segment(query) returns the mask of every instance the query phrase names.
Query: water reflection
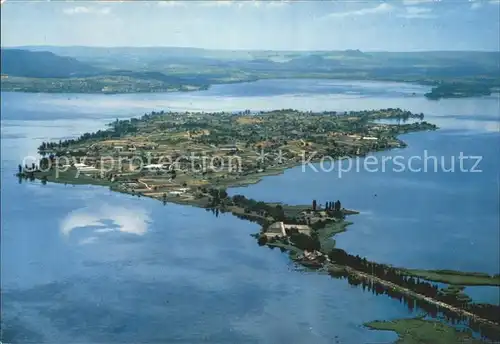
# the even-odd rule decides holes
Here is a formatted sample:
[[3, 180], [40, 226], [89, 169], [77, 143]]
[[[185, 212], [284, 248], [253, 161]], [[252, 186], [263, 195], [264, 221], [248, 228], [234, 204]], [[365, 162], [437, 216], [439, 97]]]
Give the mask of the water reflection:
[[[376, 173], [362, 168], [358, 171], [354, 168], [339, 177], [340, 164], [332, 172], [322, 171], [320, 164], [316, 164], [317, 173], [311, 168], [296, 167], [285, 171], [282, 175], [266, 177], [258, 184], [228, 190], [230, 195], [239, 194], [266, 202], [282, 202], [288, 204], [309, 204], [311, 199], [340, 199], [349, 207], [362, 212], [352, 218], [354, 225], [336, 238], [338, 246], [351, 253], [366, 256], [374, 261], [420, 269], [447, 269], [493, 273], [498, 273], [499, 208], [498, 189], [490, 187], [498, 183], [498, 171], [500, 166], [498, 146], [498, 134], [454, 135], [453, 139], [439, 131], [411, 134], [401, 137], [409, 145], [406, 149], [375, 153], [379, 162], [385, 157], [403, 156], [406, 162], [413, 157], [436, 156], [439, 164], [444, 156], [446, 167], [450, 166], [451, 159], [459, 156], [461, 151], [466, 156], [483, 156], [480, 166], [482, 173], [461, 173], [458, 167], [455, 173], [444, 172], [440, 169], [436, 172], [431, 164], [428, 172], [423, 172], [424, 160], [414, 167], [422, 168], [421, 172], [395, 172], [388, 163], [384, 172], [381, 162]], [[470, 159], [464, 162], [466, 168], [470, 170], [474, 161]], [[340, 165], [346, 170], [346, 160]]]
[[[422, 312], [431, 318], [441, 319], [460, 330], [465, 330], [470, 327], [477, 335], [487, 339], [496, 340], [500, 339], [500, 333], [497, 327], [470, 317], [466, 314], [457, 312], [456, 309], [462, 309], [477, 315], [491, 322], [499, 323], [498, 306], [474, 302], [466, 295], [462, 293], [462, 288], [447, 288], [443, 285], [437, 284], [407, 276], [398, 272], [390, 267], [370, 262], [357, 256], [349, 255], [342, 250], [334, 249], [329, 255], [332, 261], [339, 262], [341, 266], [346, 265], [366, 274], [370, 272], [382, 280], [377, 281], [366, 276], [352, 274], [343, 268], [328, 272], [334, 278], [346, 279], [350, 286], [361, 286], [363, 291], [367, 290], [375, 295], [386, 295], [404, 304], [410, 313], [417, 311]], [[436, 302], [430, 300], [437, 300], [452, 306], [455, 310], [444, 308]], [[215, 217], [219, 217], [219, 211], [215, 209], [206, 209], [211, 210]], [[285, 248], [280, 248], [280, 252], [285, 252]], [[323, 264], [316, 268], [322, 270]], [[265, 245], [258, 241], [259, 246]], [[383, 284], [381, 281], [392, 282]], [[401, 288], [394, 288], [396, 284]], [[422, 294], [430, 299], [423, 298]], [[269, 249], [275, 248], [269, 245]]]
[[[390, 287], [381, 284], [373, 280], [369, 280], [359, 279], [351, 275], [344, 271], [333, 271], [329, 274], [336, 279], [346, 279], [349, 285], [361, 288], [376, 295], [386, 295], [391, 298], [398, 300], [407, 307], [411, 313], [416, 309], [426, 314], [428, 319], [441, 319], [460, 330], [465, 330], [469, 327], [478, 335], [482, 338], [496, 342], [500, 341], [500, 331], [498, 326], [481, 323], [464, 315], [460, 315], [454, 312], [421, 299], [415, 299], [408, 295]], [[485, 314], [497, 318], [493, 321], [498, 323], [498, 307], [480, 304], [475, 306], [476, 310], [481, 317], [485, 318]]]
[[[431, 115], [426, 119], [440, 128], [445, 128], [447, 133], [467, 133], [471, 135], [483, 132], [489, 132], [496, 133], [500, 131], [500, 123], [496, 119], [489, 116], [480, 116], [477, 118], [471, 115], [443, 115], [435, 116]], [[382, 119], [375, 122], [382, 124], [411, 124], [420, 122], [419, 119], [398, 120], [394, 119]]]
[[[12, 334], [2, 339], [21, 342], [196, 342], [201, 337], [213, 342], [332, 342], [337, 336], [342, 343], [391, 342], [396, 339], [394, 333], [367, 331], [360, 324], [377, 319], [393, 319], [408, 316], [410, 310], [387, 297], [378, 297], [339, 280], [320, 275], [291, 272], [288, 257], [280, 252], [259, 248], [249, 234], [257, 231], [258, 226], [222, 213], [215, 222], [202, 210], [128, 197], [101, 189], [82, 186], [67, 188], [62, 185], [26, 183], [20, 187], [7, 171], [2, 178], [2, 325]], [[487, 261], [498, 234], [487, 231], [497, 219], [498, 197], [490, 199], [491, 182], [496, 182], [496, 164], [485, 171], [495, 171], [494, 180], [488, 173], [481, 174], [482, 185], [471, 177], [465, 180], [448, 175], [445, 181], [421, 178], [412, 190], [394, 175], [366, 175], [339, 182], [327, 174], [307, 175], [291, 171], [247, 189], [259, 200], [278, 198], [292, 204], [310, 202], [311, 195], [347, 199], [352, 207], [364, 210], [350, 230], [339, 236], [340, 246], [372, 256], [377, 261], [432, 267], [461, 268], [468, 270], [492, 266]], [[465, 120], [474, 121], [474, 114], [484, 114], [483, 123], [497, 119], [499, 100], [490, 98], [428, 101], [414, 88], [395, 83], [387, 93], [387, 83], [372, 84], [343, 90], [322, 82], [289, 80], [217, 86], [206, 92], [179, 94], [120, 95], [112, 96], [78, 95], [68, 100], [66, 95], [2, 94], [2, 172], [15, 169], [21, 158], [35, 151], [41, 141], [58, 140], [97, 130], [116, 118], [130, 117], [154, 110], [229, 110], [289, 108], [336, 111], [399, 107], [424, 114], [429, 122], [452, 113], [456, 118], [443, 117], [440, 127], [472, 128]], [[418, 134], [405, 152], [410, 153], [413, 146], [421, 153], [423, 147], [418, 142], [434, 142], [434, 147], [467, 145], [481, 152], [487, 147], [495, 147], [494, 140], [465, 142], [463, 137], [434, 141], [444, 130], [428, 135]], [[453, 214], [464, 214], [454, 222], [443, 222], [442, 227], [413, 219], [434, 219], [437, 214], [447, 214], [450, 208]], [[478, 252], [451, 239], [450, 228], [467, 238], [474, 238]], [[432, 188], [422, 188], [424, 184], [443, 185], [456, 193], [431, 194]], [[116, 237], [133, 239], [120, 241], [120, 245], [103, 245]], [[454, 200], [476, 200], [477, 206]], [[407, 92], [417, 93], [417, 97], [404, 97]], [[495, 161], [493, 153], [484, 163]], [[400, 219], [388, 221], [397, 212]], [[104, 199], [114, 206], [98, 203]], [[69, 239], [79, 246], [68, 245]]]
[[147, 211], [140, 208], [130, 208], [118, 207], [104, 204], [99, 206], [91, 206], [76, 210], [67, 215], [61, 222], [60, 227], [60, 232], [69, 237], [74, 230], [86, 230], [94, 235], [81, 240], [80, 243], [85, 244], [92, 243], [98, 240], [99, 236], [111, 232], [122, 232], [141, 236], [147, 232], [148, 226], [151, 220]]

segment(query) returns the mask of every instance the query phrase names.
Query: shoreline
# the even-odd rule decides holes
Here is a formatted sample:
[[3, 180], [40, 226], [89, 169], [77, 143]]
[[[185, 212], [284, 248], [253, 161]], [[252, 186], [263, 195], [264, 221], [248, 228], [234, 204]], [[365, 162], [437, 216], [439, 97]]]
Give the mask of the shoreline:
[[403, 271], [409, 275], [416, 277], [423, 278], [430, 281], [444, 283], [451, 285], [464, 286], [493, 286], [500, 287], [500, 275], [490, 275], [486, 273], [476, 272], [465, 272], [454, 270], [429, 270], [415, 269], [397, 268], [401, 271]]
[[[215, 86], [253, 83], [261, 81], [272, 80], [286, 81], [289, 80], [321, 80], [363, 82], [378, 82], [397, 83], [424, 86], [432, 88], [428, 83], [409, 80], [376, 79], [366, 78], [367, 79], [359, 78], [343, 78], [338, 76], [334, 77], [317, 75], [303, 75], [305, 76], [278, 77], [274, 76], [268, 77], [261, 77], [250, 80], [238, 80], [213, 83], [201, 86], [195, 89], [178, 89], [157, 91], [145, 90], [147, 91], [121, 92], [109, 92], [97, 91], [93, 92], [89, 91], [83, 92], [66, 92], [63, 90], [60, 91], [56, 90], [52, 92], [33, 90], [23, 90], [13, 88], [9, 89], [9, 83], [8, 79], [1, 82], [2, 86], [2, 92], [38, 94], [84, 95], [82, 94], [97, 95], [113, 95], [136, 94], [150, 94], [159, 93], [163, 94], [179, 92], [190, 92], [205, 91], [210, 89]], [[41, 78], [32, 78], [37, 80]], [[192, 85], [185, 85], [189, 87]]]
[[[214, 86], [225, 85], [253, 83], [260, 81], [273, 80], [287, 81], [288, 80], [328, 80], [337, 81], [396, 83], [406, 84], [420, 86], [429, 88], [428, 92], [421, 94], [414, 93], [408, 96], [415, 97], [422, 97], [430, 101], [438, 101], [444, 99], [475, 98], [479, 98], [489, 96], [494, 93], [494, 87], [488, 88], [489, 92], [484, 90], [472, 92], [473, 91], [459, 93], [449, 92], [441, 92], [442, 84], [439, 80], [432, 81], [424, 80], [403, 80], [396, 78], [360, 78], [362, 77], [353, 78], [338, 76], [320, 75], [305, 75], [283, 76], [262, 76], [251, 79], [239, 80], [230, 80], [222, 82], [218, 82], [202, 85], [182, 85], [176, 89], [168, 89], [128, 91], [96, 91], [66, 92], [62, 90], [43, 91], [39, 90], [19, 89], [10, 86], [8, 79], [2, 82], [2, 86], [3, 92], [41, 94], [81, 95], [87, 94], [90, 95], [114, 95], [137, 94], [150, 94], [157, 93], [166, 94], [180, 92], [180, 93], [206, 91], [210, 89]], [[36, 80], [41, 78], [32, 78]]]
[[426, 320], [424, 316], [418, 316], [414, 318], [405, 318], [394, 320], [376, 321], [372, 321], [364, 324], [365, 327], [374, 331], [390, 331], [398, 334], [397, 344], [408, 343], [429, 343], [438, 344], [461, 343], [478, 344], [484, 341], [475, 338], [471, 330], [465, 331], [459, 330], [438, 320]]
[[[331, 77], [327, 75], [300, 75], [298, 76], [284, 76], [280, 77], [274, 76], [267, 77], [265, 76], [256, 78], [249, 80], [238, 80], [219, 82], [209, 84], [201, 86], [196, 86], [196, 89], [180, 89], [160, 91], [145, 91], [123, 92], [103, 92], [99, 91], [93, 92], [72, 92], [56, 91], [52, 92], [9, 89], [4, 85], [2, 85], [2, 92], [38, 94], [85, 95], [83, 94], [95, 95], [109, 95], [142, 94], [152, 94], [156, 93], [163, 94], [173, 93], [177, 92], [181, 93], [188, 92], [198, 92], [210, 90], [213, 86], [220, 86], [238, 84], [249, 84], [261, 81], [270, 81], [275, 80], [280, 81], [303, 80], [339, 81], [346, 82], [367, 82], [394, 83], [407, 84], [417, 86], [428, 87], [430, 92], [434, 86], [426, 81], [404, 80], [400, 80], [388, 78], [377, 79], [369, 78], [351, 78], [339, 76]], [[422, 94], [411, 94], [408, 96], [417, 97], [425, 97], [423, 92]], [[5, 81], [1, 83], [9, 83]], [[185, 85], [189, 87], [192, 85]]]
[[[475, 322], [487, 326], [494, 334], [500, 328], [499, 324], [469, 311], [426, 296], [373, 275], [362, 272], [347, 266], [338, 266], [328, 262], [319, 264], [314, 261], [302, 260], [305, 252], [294, 245], [268, 242], [263, 245], [279, 249], [283, 252], [287, 252], [291, 260], [303, 269], [318, 272], [324, 269], [329, 273], [336, 270], [345, 271], [351, 276], [387, 287], [406, 295], [411, 298], [422, 301], [453, 313], [470, 319]], [[462, 286], [472, 286], [487, 285], [500, 287], [500, 280], [493, 277], [486, 277], [484, 273], [443, 270], [439, 271], [427, 270], [413, 270], [402, 268], [395, 268], [395, 271], [415, 277], [423, 278], [429, 281], [446, 283], [451, 285], [456, 284]], [[245, 213], [241, 208], [217, 208], [211, 208], [200, 203], [176, 197], [172, 197], [162, 201], [166, 203], [170, 202], [181, 206], [190, 206], [224, 213], [229, 212], [234, 216], [244, 220], [255, 222], [263, 227], [260, 232], [252, 235], [255, 239], [260, 239], [266, 224], [266, 218], [257, 215]], [[321, 228], [319, 232], [324, 234], [320, 239], [322, 247], [336, 247], [335, 235], [345, 232], [353, 222], [343, 220], [333, 223], [325, 234], [325, 228], [328, 228], [328, 224]], [[156, 200], [161, 201], [160, 197], [155, 197], [133, 193], [113, 188], [109, 185], [86, 184], [96, 186], [108, 186], [110, 190], [133, 196], [146, 197]], [[281, 205], [287, 209], [304, 209], [308, 206], [300, 205], [290, 205], [274, 202], [269, 205]], [[343, 209], [344, 216], [360, 214], [359, 211]], [[282, 173], [286, 170], [297, 166], [296, 165], [265, 175], [271, 176]], [[445, 277], [451, 275], [459, 281], [453, 284]], [[265, 176], [260, 176], [259, 181], [250, 181], [245, 186], [257, 183]], [[485, 284], [484, 279], [488, 279], [489, 283]], [[465, 280], [469, 282], [463, 284]]]
[[409, 296], [435, 305], [439, 308], [443, 308], [455, 313], [485, 324], [491, 326], [495, 327], [500, 329], [500, 325], [488, 319], [479, 316], [464, 309], [456, 307], [435, 299], [426, 296], [415, 292], [407, 288], [404, 288], [396, 284], [389, 281], [384, 280], [375, 276], [358, 271], [347, 266], [347, 271], [351, 274], [355, 275], [363, 279], [376, 282], [403, 293]]
[[[407, 275], [425, 279], [425, 280], [453, 285], [470, 286], [487, 286], [500, 287], [500, 276], [491, 276], [486, 273], [480, 272], [468, 272], [448, 270], [439, 270], [409, 269], [402, 267], [394, 267], [399, 271], [406, 273]], [[163, 198], [159, 195], [149, 195], [142, 193], [136, 193], [118, 188], [116, 183], [104, 181], [105, 182], [99, 182], [95, 180], [83, 180], [83, 182], [76, 183], [74, 178], [65, 179], [63, 174], [63, 178], [55, 178], [47, 177], [46, 182], [52, 182], [58, 184], [90, 185], [94, 186], [107, 187], [112, 191], [132, 196], [141, 197], [145, 197], [166, 203], [172, 203], [184, 206], [190, 206], [204, 209], [208, 208], [200, 202], [180, 197], [167, 196], [167, 198]], [[220, 186], [231, 189], [245, 188], [260, 183], [263, 178], [283, 175], [286, 171], [305, 165], [301, 163], [290, 163], [274, 169], [254, 175], [247, 179], [239, 180], [235, 183], [221, 184]], [[346, 215], [356, 215], [361, 213], [355, 210], [344, 209]], [[270, 204], [279, 204], [289, 207], [306, 207], [303, 205], [295, 205], [283, 204], [279, 202], [271, 202]], [[357, 156], [355, 157], [342, 157], [336, 160], [336, 162], [348, 159], [359, 158], [364, 156]], [[234, 216], [239, 217], [243, 215], [251, 217], [251, 215], [230, 211]], [[354, 223], [348, 222], [342, 232], [346, 230], [349, 225]], [[394, 148], [390, 149], [372, 152], [373, 153], [393, 150]], [[312, 164], [317, 164], [319, 160], [311, 160]], [[35, 175], [35, 179], [41, 180], [40, 176]], [[26, 178], [17, 174], [15, 175], [19, 178]], [[338, 232], [332, 236], [342, 233]], [[82, 177], [78, 180], [82, 181]]]
[[[145, 187], [138, 189], [128, 189], [111, 177], [107, 180], [92, 178], [72, 176], [73, 172], [77, 175], [78, 169], [74, 167], [60, 175], [55, 176], [53, 170], [48, 173], [39, 171], [31, 172], [19, 172], [18, 178], [40, 179], [44, 183], [50, 182], [70, 184], [83, 184], [108, 186], [110, 190], [139, 197], [143, 196], [161, 201], [165, 204], [169, 202], [183, 205], [187, 205], [212, 210], [215, 214], [229, 212], [234, 216], [258, 223], [262, 226], [260, 233], [255, 235], [259, 244], [277, 247], [284, 251], [289, 251], [291, 257], [298, 265], [314, 268], [324, 268], [329, 261], [328, 250], [335, 248], [335, 235], [344, 231], [350, 223], [344, 221], [345, 216], [355, 214], [359, 212], [344, 209], [336, 206], [335, 212], [341, 210], [336, 216], [332, 208], [326, 208], [326, 220], [318, 220], [315, 199], [312, 207], [303, 205], [287, 205], [275, 202], [271, 203], [260, 202], [246, 199], [243, 195], [228, 196], [225, 188], [245, 187], [258, 183], [265, 177], [283, 174], [286, 170], [305, 165], [303, 161], [290, 160], [290, 162], [271, 167], [265, 171], [240, 175], [234, 180], [215, 181], [207, 184], [210, 190], [200, 191], [200, 185], [196, 188], [202, 196], [187, 195], [168, 196], [164, 191], [157, 192], [154, 183], [152, 188], [146, 183], [137, 178], [137, 182]], [[489, 325], [498, 325], [473, 313], [425, 296], [373, 275], [359, 271], [346, 264], [343, 268], [348, 275], [370, 280], [399, 291], [414, 298], [426, 301], [436, 306], [445, 308], [454, 313], [471, 318]], [[285, 234], [283, 229], [282, 239], [276, 239], [280, 234], [271, 231], [271, 236], [266, 234], [271, 224], [284, 223], [291, 218], [288, 212], [301, 213], [310, 212], [319, 224], [316, 228], [310, 228], [310, 238], [305, 241], [306, 248], [300, 248], [296, 242], [291, 244], [288, 235], [293, 238], [294, 234], [292, 230], [304, 225], [293, 222], [289, 225], [291, 234]], [[386, 151], [396, 148], [402, 148], [408, 145], [398, 138], [401, 134], [438, 128], [423, 121], [424, 125], [398, 127], [392, 137], [395, 143], [391, 146], [376, 150], [374, 145], [365, 152], [340, 156], [336, 157], [335, 161], [363, 157], [378, 151]], [[460, 276], [468, 279], [485, 278], [475, 273], [468, 273], [462, 272]], [[313, 233], [320, 237], [315, 239], [321, 244], [317, 252], [315, 248], [308, 249], [314, 245]], [[250, 202], [261, 203], [260, 209], [247, 210]], [[283, 220], [271, 213], [280, 208], [282, 213]], [[322, 157], [308, 160], [312, 163], [317, 163]], [[396, 269], [397, 273], [405, 273], [404, 269]], [[240, 196], [239, 203], [236, 202], [236, 196]], [[431, 273], [424, 270], [418, 270], [422, 273]], [[303, 236], [302, 231], [296, 234]], [[419, 274], [414, 271], [413, 276]], [[182, 183], [176, 180], [176, 184]], [[191, 183], [192, 187], [197, 184]], [[312, 253], [314, 258], [309, 257]], [[322, 256], [322, 260], [317, 259]]]

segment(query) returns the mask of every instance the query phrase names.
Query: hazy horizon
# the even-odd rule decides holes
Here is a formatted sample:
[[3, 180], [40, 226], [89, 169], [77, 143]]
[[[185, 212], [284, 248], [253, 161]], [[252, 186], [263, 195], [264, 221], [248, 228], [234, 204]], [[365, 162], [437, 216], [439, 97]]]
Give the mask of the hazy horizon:
[[0, 44], [0, 48], [13, 49], [23, 49], [35, 47], [40, 48], [46, 47], [49, 48], [74, 48], [107, 49], [186, 49], [210, 51], [225, 51], [230, 52], [234, 51], [239, 52], [264, 52], [268, 51], [275, 52], [281, 52], [285, 53], [290, 52], [338, 52], [359, 51], [363, 53], [438, 53], [442, 52], [447, 53], [468, 53], [472, 52], [485, 53], [500, 53], [500, 50], [422, 50], [405, 51], [373, 50], [351, 49], [312, 50], [284, 50], [262, 49], [240, 49], [208, 48], [189, 46], [101, 46], [79, 45], [47, 45], [43, 44], [37, 45], [20, 45], [6, 46]]
[[366, 1], [218, 1], [107, 2], [99, 1], [73, 2], [53, 1], [49, 2], [8, 0], [2, 4], [1, 17], [1, 47], [45, 46], [150, 48], [161, 47], [195, 48], [209, 50], [250, 51], [330, 51], [359, 50], [369, 52], [473, 51], [484, 51], [497, 52], [500, 48], [500, 0], [396, 0], [384, 2]]

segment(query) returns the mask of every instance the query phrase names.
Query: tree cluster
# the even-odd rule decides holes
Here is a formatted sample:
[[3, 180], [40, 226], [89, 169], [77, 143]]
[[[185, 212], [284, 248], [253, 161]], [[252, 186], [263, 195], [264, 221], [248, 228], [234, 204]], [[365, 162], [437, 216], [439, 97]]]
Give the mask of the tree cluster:
[[261, 201], [257, 201], [252, 199], [249, 199], [242, 195], [236, 195], [232, 197], [232, 202], [237, 206], [245, 209], [245, 212], [249, 213], [252, 212], [258, 213], [264, 216], [268, 216], [272, 217], [276, 221], [286, 221], [286, 216], [283, 207], [280, 205], [271, 205]]
[[463, 298], [463, 294], [457, 293], [445, 293], [439, 290], [438, 286], [411, 276], [408, 276], [401, 271], [389, 266], [372, 262], [358, 256], [354, 256], [347, 253], [341, 249], [334, 249], [328, 254], [331, 261], [341, 265], [348, 266], [356, 270], [375, 276], [379, 278], [428, 297], [459, 308], [465, 309], [472, 313], [500, 324], [500, 306], [494, 305], [486, 305], [470, 303], [467, 298]]

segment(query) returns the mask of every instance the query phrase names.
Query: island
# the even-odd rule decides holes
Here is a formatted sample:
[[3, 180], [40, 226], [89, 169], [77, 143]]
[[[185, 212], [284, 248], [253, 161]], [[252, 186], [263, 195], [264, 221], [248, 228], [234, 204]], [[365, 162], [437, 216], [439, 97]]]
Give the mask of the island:
[[[299, 165], [313, 169], [312, 163], [320, 161], [326, 165], [334, 163], [337, 159], [364, 156], [368, 153], [407, 146], [397, 136], [404, 133], [426, 130], [436, 130], [436, 126], [424, 121], [424, 113], [416, 114], [396, 108], [389, 109], [343, 112], [325, 112], [317, 113], [286, 109], [254, 113], [248, 110], [237, 113], [157, 112], [146, 114], [139, 119], [116, 120], [105, 130], [84, 134], [79, 138], [56, 142], [43, 142], [38, 149], [43, 157], [32, 174], [47, 181], [107, 185], [116, 190], [179, 203], [193, 203], [206, 206], [212, 197], [208, 192], [209, 188], [224, 188], [255, 183], [267, 175], [278, 174], [291, 167]], [[20, 166], [19, 173], [28, 177], [31, 166]], [[386, 124], [386, 120], [393, 120], [395, 124]], [[406, 123], [410, 119], [416, 119], [411, 123]]]
[[465, 82], [446, 82], [440, 83], [436, 86], [432, 88], [430, 92], [424, 94], [426, 98], [432, 100], [438, 100], [446, 98], [459, 98], [474, 97], [487, 96], [491, 95], [497, 84], [477, 81], [475, 82]]
[[112, 190], [137, 196], [154, 198], [166, 204], [170, 202], [205, 208], [216, 216], [225, 212], [258, 223], [262, 229], [254, 235], [259, 245], [287, 252], [297, 265], [346, 280], [349, 284], [397, 299], [412, 309], [417, 306], [433, 316], [443, 314], [451, 321], [468, 319], [470, 327], [488, 338], [500, 339], [499, 306], [472, 302], [460, 286], [441, 288], [430, 282], [454, 280], [455, 284], [492, 284], [491, 279], [485, 282], [485, 276], [472, 273], [452, 273], [445, 271], [408, 270], [374, 262], [359, 256], [354, 256], [335, 246], [334, 236], [346, 230], [350, 222], [346, 218], [358, 213], [347, 208], [337, 199], [312, 200], [307, 205], [289, 205], [249, 199], [242, 195], [229, 195], [226, 188], [256, 183], [264, 176], [278, 174], [291, 167], [314, 168], [313, 162], [319, 162], [320, 167], [329, 168], [340, 159], [364, 156], [373, 152], [407, 146], [398, 136], [404, 133], [438, 129], [435, 125], [424, 121], [424, 114], [418, 114], [396, 108], [374, 110], [339, 112], [330, 111], [316, 112], [288, 109], [254, 112], [247, 110], [235, 113], [177, 112], [154, 112], [128, 120], [115, 120], [104, 130], [83, 134], [80, 138], [54, 142], [43, 142], [38, 149], [42, 159], [31, 164], [19, 165], [18, 178], [68, 184], [86, 184], [107, 186]]

